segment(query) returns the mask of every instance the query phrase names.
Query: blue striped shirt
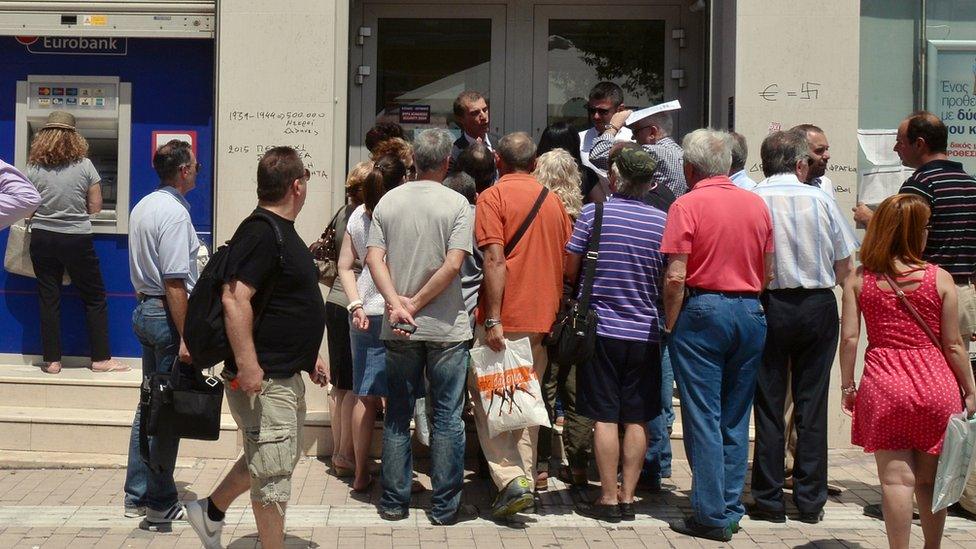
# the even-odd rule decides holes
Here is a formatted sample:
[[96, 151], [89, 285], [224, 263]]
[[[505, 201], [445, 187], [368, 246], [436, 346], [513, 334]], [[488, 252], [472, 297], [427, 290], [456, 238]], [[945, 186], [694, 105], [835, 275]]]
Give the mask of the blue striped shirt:
[[768, 289], [782, 289], [797, 288], [814, 289], [833, 288], [837, 283], [833, 262], [850, 257], [857, 248], [859, 244], [850, 225], [841, 213], [836, 203], [820, 188], [804, 184], [793, 174], [778, 174], [761, 181], [753, 191], [765, 201], [771, 215], [773, 223], [775, 258], [775, 275]]
[[[598, 315], [597, 334], [604, 337], [626, 340], [656, 342], [660, 340], [660, 327], [661, 319], [658, 308], [665, 265], [665, 256], [660, 249], [666, 218], [665, 213], [640, 201], [614, 195], [611, 200], [605, 203], [597, 263], [590, 305]], [[587, 204], [576, 222], [571, 238], [566, 247], [567, 252], [582, 255], [586, 253], [595, 213], [595, 204]]]

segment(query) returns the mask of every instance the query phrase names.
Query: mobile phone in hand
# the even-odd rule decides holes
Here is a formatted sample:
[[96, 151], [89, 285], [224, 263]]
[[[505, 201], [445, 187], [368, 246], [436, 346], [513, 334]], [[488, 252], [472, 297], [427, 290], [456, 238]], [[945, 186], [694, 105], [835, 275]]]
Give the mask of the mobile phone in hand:
[[415, 325], [403, 322], [399, 322], [393, 323], [391, 322], [390, 326], [394, 329], [403, 331], [409, 334], [414, 334], [417, 328]]

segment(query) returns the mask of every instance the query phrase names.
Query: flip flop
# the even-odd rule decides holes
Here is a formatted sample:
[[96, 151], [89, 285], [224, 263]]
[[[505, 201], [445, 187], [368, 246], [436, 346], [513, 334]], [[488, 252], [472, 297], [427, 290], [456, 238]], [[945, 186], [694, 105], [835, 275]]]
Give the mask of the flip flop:
[[90, 368], [92, 372], [99, 373], [124, 372], [132, 371], [130, 366], [122, 364], [103, 369]]
[[369, 492], [374, 482], [375, 478], [373, 475], [370, 475], [368, 480], [364, 487], [358, 488], [353, 487], [351, 491], [358, 493], [362, 493]]

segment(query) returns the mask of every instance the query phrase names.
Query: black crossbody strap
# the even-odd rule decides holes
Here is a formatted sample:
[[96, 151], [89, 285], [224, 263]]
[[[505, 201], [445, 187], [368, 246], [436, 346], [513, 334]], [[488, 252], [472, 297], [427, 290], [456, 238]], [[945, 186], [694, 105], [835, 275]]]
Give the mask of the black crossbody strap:
[[326, 228], [321, 235], [320, 238], [325, 238], [327, 233], [330, 228], [334, 229], [336, 225], [339, 215], [349, 206], [344, 204], [339, 210], [337, 210], [333, 217], [330, 221]]
[[511, 240], [504, 248], [504, 256], [509, 256], [521, 239], [537, 215], [549, 192], [549, 188], [543, 187], [542, 193], [540, 193], [531, 210], [514, 235]]
[[601, 234], [604, 205], [602, 202], [595, 205], [595, 211], [593, 225], [589, 238], [587, 251], [584, 260], [583, 274], [581, 292], [579, 302], [579, 310], [584, 313], [589, 310], [589, 302], [595, 275], [599, 252], [598, 252]]

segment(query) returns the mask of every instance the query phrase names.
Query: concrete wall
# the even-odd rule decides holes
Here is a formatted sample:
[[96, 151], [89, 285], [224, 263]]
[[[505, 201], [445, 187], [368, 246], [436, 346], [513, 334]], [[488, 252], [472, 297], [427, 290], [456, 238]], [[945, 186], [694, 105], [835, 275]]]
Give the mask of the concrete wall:
[[[341, 0], [285, 0], [277, 2], [236, 0], [218, 3], [217, 60], [216, 166], [214, 243], [228, 240], [239, 223], [256, 205], [256, 165], [263, 151], [272, 146], [288, 145], [299, 149], [311, 174], [307, 203], [296, 221], [296, 228], [306, 242], [312, 242], [319, 236], [342, 201], [342, 189], [345, 177], [345, 144], [347, 101], [346, 78], [348, 2]], [[309, 410], [325, 410], [325, 391], [309, 389]]]
[[[751, 153], [748, 166], [754, 179], [762, 179], [758, 152], [761, 141], [773, 129], [787, 129], [799, 123], [813, 123], [823, 128], [830, 142], [831, 159], [827, 174], [833, 180], [838, 203], [844, 213], [848, 213], [854, 205], [856, 197], [859, 49], [859, 3], [848, 0], [822, 0], [815, 8], [805, 2], [783, 2], [779, 0], [738, 0], [736, 14], [735, 77], [735, 126], [748, 140]], [[840, 410], [839, 365], [835, 363], [829, 399], [829, 447], [850, 447], [850, 421]]]

